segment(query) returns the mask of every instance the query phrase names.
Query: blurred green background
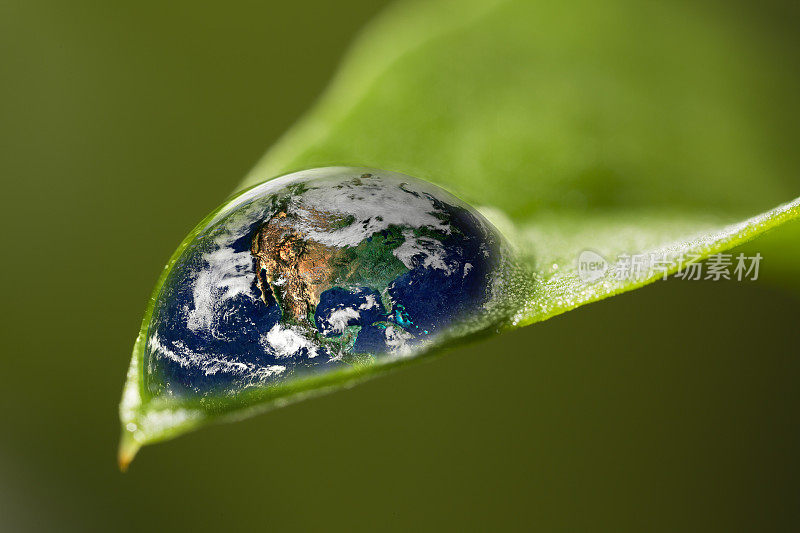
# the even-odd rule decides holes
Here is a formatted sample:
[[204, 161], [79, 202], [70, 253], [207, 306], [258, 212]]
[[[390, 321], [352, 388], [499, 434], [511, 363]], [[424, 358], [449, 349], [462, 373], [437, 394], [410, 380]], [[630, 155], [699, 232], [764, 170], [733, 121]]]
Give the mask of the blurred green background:
[[[798, 296], [766, 283], [667, 282], [580, 309], [544, 323], [466, 347], [450, 355], [350, 389], [235, 424], [215, 426], [168, 443], [146, 448], [125, 476], [116, 471], [117, 405], [130, 353], [147, 297], [164, 262], [188, 230], [227, 195], [263, 152], [319, 95], [356, 31], [383, 6], [379, 1], [345, 0], [338, 2], [249, 3], [146, 2], [124, 3], [34, 1], [0, 2], [0, 169], [4, 192], [4, 336], [0, 428], [0, 531], [272, 530], [277, 531], [537, 530], [668, 531], [797, 530], [800, 525], [800, 377]], [[779, 3], [759, 10], [759, 28], [791, 24], [795, 14]], [[797, 50], [787, 42], [787, 61], [797, 62]]]

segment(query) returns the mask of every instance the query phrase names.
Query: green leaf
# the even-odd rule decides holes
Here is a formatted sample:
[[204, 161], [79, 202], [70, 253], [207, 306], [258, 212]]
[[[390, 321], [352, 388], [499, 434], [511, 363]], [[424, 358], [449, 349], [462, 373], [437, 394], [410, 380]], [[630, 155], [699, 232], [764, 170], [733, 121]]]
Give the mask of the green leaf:
[[[242, 183], [241, 189], [296, 170], [327, 166], [366, 166], [406, 173], [436, 183], [475, 206], [505, 234], [513, 246], [521, 270], [509, 295], [515, 307], [499, 328], [512, 328], [540, 321], [572, 308], [657, 281], [664, 272], [649, 272], [640, 279], [583, 281], [576, 266], [579, 253], [589, 249], [610, 260], [622, 254], [657, 254], [673, 261], [692, 253], [699, 259], [735, 247], [800, 216], [800, 199], [784, 203], [798, 195], [797, 174], [800, 164], [788, 132], [796, 121], [797, 78], [781, 61], [781, 37], [737, 5], [725, 10], [699, 2], [656, 3], [620, 0], [606, 2], [454, 1], [400, 1], [365, 29], [319, 103], [269, 151]], [[283, 388], [246, 393], [225, 403], [150, 402], [142, 391], [141, 336], [135, 347], [121, 410], [123, 429], [120, 461], [126, 465], [140, 445], [174, 436], [213, 420], [240, 417], [384, 371], [392, 365], [332, 375], [313, 381], [287, 383]], [[796, 224], [782, 230], [764, 263], [792, 272], [799, 232]], [[450, 339], [423, 355], [430, 356], [458, 340]], [[182, 248], [178, 249], [157, 286], [155, 295]], [[142, 334], [146, 333], [151, 308], [145, 317]]]

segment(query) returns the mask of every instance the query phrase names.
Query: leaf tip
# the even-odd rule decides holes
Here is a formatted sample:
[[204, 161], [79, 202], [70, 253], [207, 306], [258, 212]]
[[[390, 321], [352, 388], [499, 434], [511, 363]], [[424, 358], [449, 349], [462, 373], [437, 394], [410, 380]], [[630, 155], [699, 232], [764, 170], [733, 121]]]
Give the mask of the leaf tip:
[[121, 472], [126, 472], [130, 464], [133, 460], [141, 446], [134, 438], [131, 432], [123, 431], [118, 452], [118, 466]]

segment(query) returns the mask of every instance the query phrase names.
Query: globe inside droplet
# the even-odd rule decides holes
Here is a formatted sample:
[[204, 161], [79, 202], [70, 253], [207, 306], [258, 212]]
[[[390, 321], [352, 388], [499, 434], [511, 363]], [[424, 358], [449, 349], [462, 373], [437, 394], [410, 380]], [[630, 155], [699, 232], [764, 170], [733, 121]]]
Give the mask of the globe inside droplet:
[[390, 360], [412, 354], [455, 325], [484, 316], [497, 293], [504, 250], [503, 238], [484, 217], [443, 189], [402, 174], [372, 169], [335, 167], [303, 171], [272, 180], [244, 192], [211, 215], [192, 233], [169, 271], [155, 300], [144, 346], [145, 386], [151, 396], [191, 396], [237, 392], [250, 387], [266, 387], [296, 377]]

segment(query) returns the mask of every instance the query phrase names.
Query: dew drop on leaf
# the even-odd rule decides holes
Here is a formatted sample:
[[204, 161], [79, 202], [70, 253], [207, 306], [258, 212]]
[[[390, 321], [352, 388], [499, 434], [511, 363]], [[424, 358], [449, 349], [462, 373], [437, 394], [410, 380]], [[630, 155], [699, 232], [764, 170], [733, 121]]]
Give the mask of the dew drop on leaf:
[[401, 174], [369, 169], [327, 168], [300, 172], [261, 184], [239, 195], [201, 224], [176, 259], [156, 297], [142, 350], [144, 393], [151, 398], [231, 396], [246, 389], [268, 387], [296, 378], [411, 356], [453, 328], [484, 323], [500, 289], [504, 250], [503, 238], [481, 214], [439, 187]]

